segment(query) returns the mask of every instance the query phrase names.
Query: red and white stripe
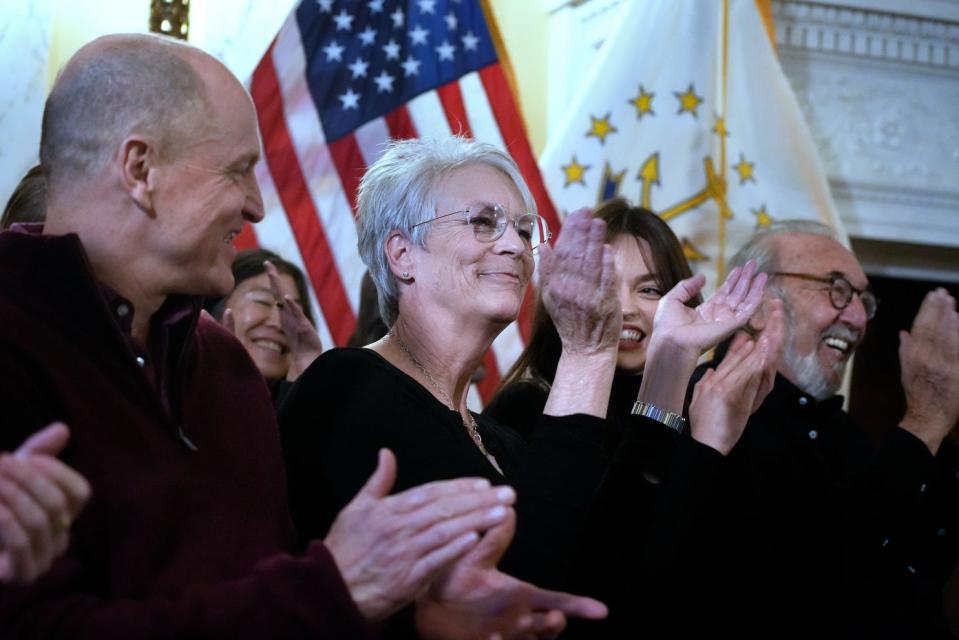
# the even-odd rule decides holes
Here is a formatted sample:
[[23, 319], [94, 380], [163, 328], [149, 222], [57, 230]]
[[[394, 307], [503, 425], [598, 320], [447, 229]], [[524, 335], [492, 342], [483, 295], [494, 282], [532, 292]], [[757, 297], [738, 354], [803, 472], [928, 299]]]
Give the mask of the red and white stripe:
[[[257, 168], [266, 211], [266, 219], [239, 239], [240, 246], [264, 246], [304, 269], [316, 299], [311, 302], [325, 347], [344, 345], [354, 329], [364, 266], [358, 254], [354, 218], [356, 189], [367, 166], [376, 161], [390, 138], [439, 137], [462, 133], [490, 143], [513, 154], [551, 228], [558, 231], [559, 223], [542, 181], [515, 104], [499, 64], [492, 65], [419, 96], [381, 118], [362, 125], [352, 134], [328, 144], [306, 80], [306, 61], [295, 16], [291, 15], [254, 72], [250, 87], [257, 108], [265, 155]], [[496, 340], [486, 358], [487, 377], [478, 385], [478, 396], [487, 401], [498, 384], [501, 375], [522, 351], [528, 320], [525, 312], [518, 323], [511, 324]]]

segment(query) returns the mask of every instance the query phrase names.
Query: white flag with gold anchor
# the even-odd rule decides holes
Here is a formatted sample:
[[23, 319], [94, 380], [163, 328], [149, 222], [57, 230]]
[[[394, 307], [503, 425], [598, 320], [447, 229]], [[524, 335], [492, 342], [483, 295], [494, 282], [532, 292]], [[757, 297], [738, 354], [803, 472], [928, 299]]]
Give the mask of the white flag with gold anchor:
[[556, 136], [551, 137], [539, 163], [554, 203], [564, 213], [619, 195], [666, 218], [682, 242], [693, 269], [707, 274], [710, 289], [730, 256], [753, 231], [775, 219], [806, 218], [819, 220], [835, 228], [844, 237], [820, 162], [796, 100], [781, 69], [754, 0], [644, 0], [625, 4], [619, 28], [606, 40]]

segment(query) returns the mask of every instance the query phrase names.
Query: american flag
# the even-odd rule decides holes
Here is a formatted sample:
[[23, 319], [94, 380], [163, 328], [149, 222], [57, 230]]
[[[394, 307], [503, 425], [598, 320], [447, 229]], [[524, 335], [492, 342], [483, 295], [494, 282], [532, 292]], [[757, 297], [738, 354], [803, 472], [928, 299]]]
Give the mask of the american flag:
[[[241, 249], [258, 245], [274, 250], [305, 270], [314, 292], [313, 309], [324, 346], [344, 345], [354, 329], [364, 266], [359, 258], [354, 220], [356, 189], [366, 167], [377, 159], [389, 138], [434, 137], [461, 133], [506, 149], [517, 162], [551, 230], [559, 230], [558, 217], [546, 191], [497, 52], [487, 8], [477, 0], [303, 0], [289, 16], [253, 74], [251, 87], [263, 139], [264, 160], [256, 167], [267, 213], [263, 223], [246, 229], [237, 242]], [[477, 387], [485, 401], [524, 345], [526, 314], [498, 337], [486, 359], [486, 377]]]

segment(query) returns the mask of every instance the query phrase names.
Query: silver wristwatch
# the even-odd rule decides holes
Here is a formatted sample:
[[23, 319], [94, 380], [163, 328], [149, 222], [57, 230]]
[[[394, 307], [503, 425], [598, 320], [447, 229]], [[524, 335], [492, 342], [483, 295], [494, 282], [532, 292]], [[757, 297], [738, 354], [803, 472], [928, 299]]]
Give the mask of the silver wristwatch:
[[687, 421], [683, 416], [641, 401], [636, 401], [632, 409], [631, 414], [645, 416], [663, 424], [681, 433], [685, 430]]

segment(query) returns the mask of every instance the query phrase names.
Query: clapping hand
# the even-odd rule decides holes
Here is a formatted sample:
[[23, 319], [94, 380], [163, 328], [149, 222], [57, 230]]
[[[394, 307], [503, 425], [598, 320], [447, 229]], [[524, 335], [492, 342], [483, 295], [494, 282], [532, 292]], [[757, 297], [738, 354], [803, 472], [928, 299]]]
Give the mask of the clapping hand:
[[742, 434], [749, 416], [757, 410], [773, 387], [785, 339], [785, 321], [782, 301], [777, 299], [769, 302], [768, 320], [760, 336], [754, 340], [744, 333], [736, 335], [723, 360], [716, 369], [709, 369], [695, 386], [690, 409], [690, 421], [693, 438], [715, 449], [725, 455], [731, 450]]
[[13, 454], [7, 453], [0, 455], [0, 583], [29, 583], [47, 570], [55, 559], [66, 550], [69, 540], [69, 527], [89, 498], [90, 486], [82, 476], [55, 457], [63, 449], [69, 438], [69, 430], [61, 423], [54, 423], [30, 437]]
[[544, 304], [561, 337], [564, 353], [589, 355], [617, 349], [622, 322], [622, 314], [616, 290], [616, 274], [612, 251], [605, 243], [606, 224], [601, 220], [593, 217], [590, 210], [583, 208], [567, 216], [554, 250], [544, 244], [540, 250], [540, 279]]
[[515, 514], [511, 513], [508, 519], [485, 534], [481, 542], [435, 581], [430, 589], [416, 601], [416, 619], [418, 632], [426, 639], [461, 640], [505, 640], [535, 638], [553, 638], [565, 628], [567, 616], [597, 619], [607, 616], [606, 606], [592, 599], [543, 589], [500, 572], [495, 567], [511, 541], [515, 527]]
[[468, 478], [428, 483], [395, 495], [388, 495], [396, 479], [396, 461], [392, 453], [384, 449], [379, 452], [378, 466], [366, 484], [338, 515], [324, 541], [361, 613], [370, 621], [382, 620], [412, 601], [451, 563], [476, 546], [481, 533], [506, 521], [511, 516], [515, 493], [510, 487], [492, 487], [486, 479]]
[[910, 332], [901, 331], [899, 354], [901, 366], [901, 379], [906, 398], [906, 414], [900, 426], [922, 439], [934, 454], [959, 417], [959, 317], [955, 299], [941, 288], [930, 292], [925, 296]]
[[750, 261], [743, 266], [732, 269], [721, 287], [703, 303], [694, 308], [687, 307], [686, 303], [700, 292], [705, 283], [705, 277], [701, 274], [681, 281], [660, 300], [653, 322], [653, 338], [659, 342], [667, 341], [680, 348], [696, 351], [697, 356], [714, 347], [744, 325], [760, 305], [767, 277], [765, 273], [756, 273], [756, 262]]
[[700, 274], [681, 281], [660, 300], [654, 319], [653, 328], [643, 380], [638, 399], [674, 413], [681, 413], [686, 389], [686, 385], [700, 355], [745, 325], [761, 304], [767, 276], [764, 272], [756, 274], [756, 262], [750, 261], [742, 267], [736, 267], [730, 272], [723, 285], [707, 300], [695, 308], [686, 307], [686, 303], [700, 292], [705, 282], [704, 276]]

